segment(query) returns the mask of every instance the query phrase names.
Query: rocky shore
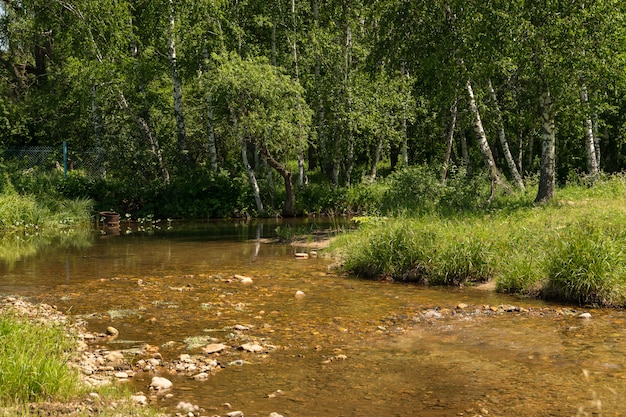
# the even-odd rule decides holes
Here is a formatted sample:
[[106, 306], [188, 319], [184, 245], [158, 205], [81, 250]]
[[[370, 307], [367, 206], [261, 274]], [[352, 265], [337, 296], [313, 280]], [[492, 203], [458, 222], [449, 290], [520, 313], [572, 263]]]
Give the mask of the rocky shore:
[[[202, 348], [202, 353], [197, 355], [183, 354], [172, 360], [164, 360], [159, 347], [146, 344], [138, 351], [120, 351], [99, 348], [99, 342], [110, 340], [117, 337], [119, 333], [114, 327], [108, 327], [104, 333], [92, 333], [87, 331], [87, 323], [82, 320], [72, 320], [53, 306], [45, 304], [33, 304], [23, 299], [12, 297], [7, 297], [0, 300], [0, 315], [9, 313], [25, 319], [44, 324], [62, 325], [66, 328], [69, 335], [77, 340], [77, 348], [68, 365], [77, 368], [85, 385], [95, 389], [119, 381], [127, 380], [134, 377], [139, 373], [148, 373], [153, 376], [151, 382], [145, 391], [135, 393], [130, 397], [135, 406], [140, 407], [157, 402], [164, 397], [171, 398], [172, 382], [165, 377], [156, 375], [174, 375], [188, 377], [202, 382], [225, 367], [216, 359], [227, 350], [234, 349], [260, 354], [273, 350], [274, 346], [265, 346], [252, 340], [234, 347], [219, 343], [210, 343]], [[91, 392], [87, 398], [69, 403], [38, 403], [30, 405], [30, 412], [35, 416], [71, 416], [99, 415], [104, 407], [116, 409], [119, 405], [117, 401], [104, 403], [96, 392]], [[182, 401], [178, 403], [176, 416], [195, 417], [207, 415], [196, 405]], [[240, 411], [229, 411], [223, 416], [230, 417], [244, 416]], [[0, 409], [0, 416], [9, 416], [13, 410]], [[242, 327], [233, 330], [238, 331], [248, 330]], [[238, 365], [237, 360], [227, 365]], [[273, 417], [280, 417], [278, 413], [273, 413]]]

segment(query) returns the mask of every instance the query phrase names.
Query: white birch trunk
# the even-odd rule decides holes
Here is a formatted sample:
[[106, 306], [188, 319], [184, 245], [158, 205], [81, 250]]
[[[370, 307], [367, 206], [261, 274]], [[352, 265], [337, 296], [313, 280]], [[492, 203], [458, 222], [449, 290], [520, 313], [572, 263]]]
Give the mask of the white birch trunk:
[[248, 159], [246, 142], [243, 138], [241, 132], [239, 131], [238, 120], [235, 113], [230, 108], [231, 114], [231, 118], [233, 123], [233, 127], [238, 141], [240, 146], [241, 150], [242, 161], [250, 182], [253, 192], [257, 211], [262, 212], [264, 208], [260, 195], [260, 188], [257, 181], [255, 173], [250, 164]]
[[534, 202], [547, 202], [554, 197], [555, 189], [555, 139], [553, 107], [552, 100], [549, 88], [547, 88], [540, 97], [540, 105], [542, 129], [542, 146], [541, 163], [539, 184], [538, 193]]
[[[209, 88], [205, 86], [204, 87], [207, 91], [206, 98], [207, 132], [208, 148], [212, 172], [217, 173], [219, 168], [218, 165], [218, 160], [216, 142], [215, 138], [214, 125], [213, 98]], [[204, 48], [203, 52], [204, 60], [204, 66], [208, 67], [209, 58], [209, 52], [207, 48]], [[208, 74], [208, 68], [207, 69]]]
[[[401, 120], [402, 130], [402, 134], [401, 155], [403, 167], [407, 168], [409, 163], [408, 152], [408, 145], [407, 106], [407, 100], [404, 100], [403, 107], [402, 122]], [[405, 63], [403, 61], [401, 71], [403, 81], [408, 79], [409, 75], [406, 69]], [[405, 84], [403, 93], [407, 93], [407, 89]]]
[[594, 112], [593, 121], [593, 127], [594, 141], [596, 157], [596, 160], [598, 168], [598, 173], [601, 169], [601, 152], [600, 147], [601, 137], [598, 128], [599, 124], [597, 112]]
[[[470, 110], [474, 119], [474, 128], [477, 138], [480, 150], [485, 164], [490, 173], [492, 184], [497, 184], [509, 191], [508, 188], [501, 179], [486, 136], [478, 108], [470, 81], [468, 80], [466, 84], [467, 89], [470, 101], [469, 100]], [[490, 200], [493, 196], [493, 186], [492, 189], [492, 196]]]
[[596, 159], [596, 155], [593, 124], [589, 108], [589, 103], [587, 90], [586, 86], [582, 85], [580, 93], [580, 98], [584, 111], [584, 118], [585, 116], [584, 125], [585, 149], [587, 172], [591, 177], [595, 177], [599, 174], [598, 164]]
[[502, 115], [494, 88], [491, 80], [488, 81], [489, 92], [492, 102], [493, 102], [496, 114], [498, 129], [498, 135], [508, 167], [518, 187], [523, 191], [525, 191], [524, 183], [513, 158], [509, 147], [504, 128], [504, 125]]
[[173, 87], [174, 110], [177, 128], [177, 142], [179, 151], [185, 161], [190, 161], [188, 148], [184, 114], [183, 112], [182, 85], [177, 66], [177, 60], [175, 40], [175, 22], [173, 0], [169, 0], [170, 5], [168, 51], [170, 63], [171, 75]]
[[458, 105], [458, 98], [456, 98], [450, 110], [450, 117], [451, 115], [450, 125], [449, 129], [447, 133], [446, 144], [446, 152], [445, 154], [441, 177], [441, 182], [445, 183], [447, 176], [448, 168], [451, 155], [454, 138], [454, 132], [456, 128], [456, 124], [458, 111], [457, 103]]
[[[295, 0], [291, 0], [292, 32], [293, 30], [291, 43], [293, 61], [295, 74], [295, 78], [296, 82], [300, 83], [299, 74], [299, 64], [297, 42], [297, 25], [295, 4]], [[305, 171], [305, 164], [304, 155], [302, 150], [297, 150], [298, 174], [298, 188], [302, 189], [307, 181]], [[302, 108], [298, 108], [298, 112], [302, 112]]]
[[383, 141], [382, 137], [380, 138], [379, 138], [378, 142], [374, 151], [374, 155], [372, 159], [372, 163], [371, 168], [369, 180], [372, 184], [376, 179], [377, 173], [377, 166], [381, 156], [383, 145]]

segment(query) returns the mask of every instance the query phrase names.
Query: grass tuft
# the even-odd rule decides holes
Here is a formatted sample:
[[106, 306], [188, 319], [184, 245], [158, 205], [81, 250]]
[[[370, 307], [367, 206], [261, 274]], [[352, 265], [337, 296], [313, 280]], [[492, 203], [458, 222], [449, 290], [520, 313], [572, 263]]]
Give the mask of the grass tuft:
[[45, 325], [31, 322], [9, 315], [0, 317], [0, 401], [4, 403], [20, 403], [43, 400], [52, 397], [59, 397], [66, 398], [74, 393], [73, 388], [78, 385], [78, 372], [67, 367], [68, 361], [73, 352], [75, 344], [73, 340], [67, 336], [62, 326]]

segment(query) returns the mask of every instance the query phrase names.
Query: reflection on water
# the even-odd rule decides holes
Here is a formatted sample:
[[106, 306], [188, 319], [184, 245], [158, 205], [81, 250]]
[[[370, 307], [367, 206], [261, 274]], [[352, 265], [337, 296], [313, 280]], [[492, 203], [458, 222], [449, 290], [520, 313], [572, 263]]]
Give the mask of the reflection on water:
[[[179, 401], [193, 402], [206, 410], [205, 415], [226, 415], [225, 402], [248, 415], [268, 416], [272, 411], [287, 416], [523, 416], [626, 415], [626, 318], [621, 311], [591, 311], [591, 320], [559, 313], [559, 307], [473, 289], [440, 289], [359, 280], [329, 272], [330, 260], [320, 258], [296, 259], [293, 253], [307, 249], [262, 242], [275, 230], [276, 223], [251, 224], [211, 223], [195, 228], [126, 233], [111, 237], [94, 236], [91, 246], [51, 251], [18, 261], [1, 271], [0, 292], [25, 295], [88, 319], [92, 331], [101, 331], [111, 324], [120, 330], [120, 338], [108, 347], [112, 349], [136, 348], [146, 343], [162, 346], [162, 354], [170, 359], [188, 351], [184, 342], [191, 336], [209, 337], [230, 344], [235, 324], [248, 326], [245, 337], [277, 347], [267, 355], [254, 355], [233, 349], [219, 358], [223, 365], [242, 358], [250, 364], [229, 366], [203, 383], [168, 374], [174, 382], [173, 399], [161, 403], [173, 409]], [[531, 309], [530, 313], [491, 311], [488, 307], [513, 304]], [[139, 373], [133, 382], [135, 389], [144, 391], [152, 376]], [[231, 277], [237, 273], [251, 277], [255, 282], [245, 287]], [[454, 310], [460, 302], [470, 305], [465, 311]], [[295, 291], [303, 291], [304, 298], [295, 298]]]
[[87, 247], [91, 245], [93, 238], [93, 231], [88, 227], [77, 228], [57, 231], [52, 234], [45, 233], [28, 235], [18, 234], [11, 234], [2, 236], [0, 240], [0, 261], [8, 266], [12, 266], [18, 261], [50, 250], [57, 251], [60, 249], [79, 249]]

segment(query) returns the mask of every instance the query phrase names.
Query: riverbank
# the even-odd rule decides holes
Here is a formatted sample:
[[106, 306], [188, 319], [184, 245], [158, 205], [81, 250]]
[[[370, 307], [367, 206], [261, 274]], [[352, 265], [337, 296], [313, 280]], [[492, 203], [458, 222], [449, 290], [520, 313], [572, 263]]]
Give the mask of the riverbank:
[[493, 281], [497, 291], [584, 305], [618, 307], [626, 304], [626, 254], [622, 249], [626, 244], [626, 235], [621, 227], [626, 221], [626, 181], [620, 176], [595, 184], [593, 188], [574, 186], [560, 190], [558, 198], [549, 205], [524, 204], [520, 201], [514, 205], [504, 205], [486, 211], [445, 215], [430, 214], [402, 217], [364, 217], [356, 220], [361, 224], [357, 232], [341, 235], [332, 246], [332, 253], [341, 259], [345, 270], [363, 277], [422, 283], [432, 285], [470, 285]]

